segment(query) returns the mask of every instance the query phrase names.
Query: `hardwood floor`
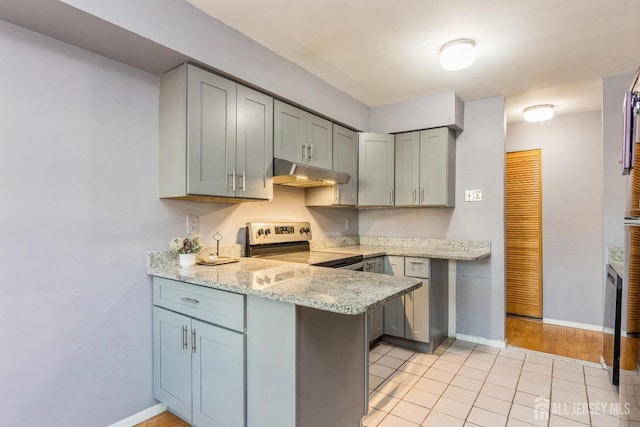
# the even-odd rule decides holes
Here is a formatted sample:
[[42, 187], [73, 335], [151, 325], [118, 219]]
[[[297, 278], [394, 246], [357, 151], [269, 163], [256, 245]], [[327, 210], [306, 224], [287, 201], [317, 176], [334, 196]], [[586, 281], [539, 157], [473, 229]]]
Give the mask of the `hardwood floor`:
[[141, 423], [136, 425], [136, 427], [190, 427], [190, 425], [178, 417], [168, 411], [166, 411], [152, 418]]
[[506, 321], [506, 337], [508, 345], [577, 359], [592, 362], [599, 363], [602, 352], [602, 333], [598, 332], [541, 323], [542, 321], [508, 315]]
[[[592, 362], [599, 363], [602, 352], [602, 333], [598, 332], [547, 324], [545, 324], [538, 320], [508, 315], [506, 321], [506, 337], [508, 345], [577, 359]], [[629, 338], [621, 337], [621, 369], [632, 371], [636, 370], [637, 360], [637, 351], [640, 338]]]

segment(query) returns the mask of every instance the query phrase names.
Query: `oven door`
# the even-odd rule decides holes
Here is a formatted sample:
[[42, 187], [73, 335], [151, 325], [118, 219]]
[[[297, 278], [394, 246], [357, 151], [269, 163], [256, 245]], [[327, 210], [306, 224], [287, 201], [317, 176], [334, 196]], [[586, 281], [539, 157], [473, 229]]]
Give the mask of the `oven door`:
[[341, 266], [337, 267], [333, 267], [336, 268], [349, 270], [356, 271], [363, 271], [364, 265], [364, 261], [362, 261], [355, 263]]

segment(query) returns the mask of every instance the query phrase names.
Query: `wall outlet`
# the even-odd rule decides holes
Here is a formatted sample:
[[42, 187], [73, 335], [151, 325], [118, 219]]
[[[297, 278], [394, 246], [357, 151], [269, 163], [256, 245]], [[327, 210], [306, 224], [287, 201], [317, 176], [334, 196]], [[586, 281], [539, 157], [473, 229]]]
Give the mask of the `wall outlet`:
[[189, 215], [186, 217], [187, 233], [189, 235], [199, 234], [199, 216], [195, 215]]
[[473, 200], [473, 190], [466, 190], [465, 193], [465, 202], [472, 202]]
[[483, 191], [480, 189], [477, 189], [473, 190], [473, 201], [477, 202], [482, 201], [483, 197]]

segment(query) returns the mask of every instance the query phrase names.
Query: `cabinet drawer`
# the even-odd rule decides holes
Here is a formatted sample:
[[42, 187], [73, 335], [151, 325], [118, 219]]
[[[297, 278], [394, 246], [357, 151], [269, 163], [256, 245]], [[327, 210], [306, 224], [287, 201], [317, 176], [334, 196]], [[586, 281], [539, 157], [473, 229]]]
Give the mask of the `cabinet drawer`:
[[424, 278], [429, 278], [430, 274], [430, 261], [428, 258], [410, 257], [405, 257], [405, 276], [411, 277]]
[[244, 295], [208, 288], [158, 277], [153, 277], [153, 304], [162, 307], [227, 328], [241, 332], [245, 332], [245, 299]]

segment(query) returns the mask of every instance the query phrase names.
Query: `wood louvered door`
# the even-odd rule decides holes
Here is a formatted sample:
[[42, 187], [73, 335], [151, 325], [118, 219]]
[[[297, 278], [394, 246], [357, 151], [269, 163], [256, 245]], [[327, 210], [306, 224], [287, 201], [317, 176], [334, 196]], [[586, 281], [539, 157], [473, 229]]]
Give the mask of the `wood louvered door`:
[[506, 277], [507, 313], [536, 318], [542, 318], [542, 215], [541, 160], [541, 149], [507, 153], [506, 160]]

